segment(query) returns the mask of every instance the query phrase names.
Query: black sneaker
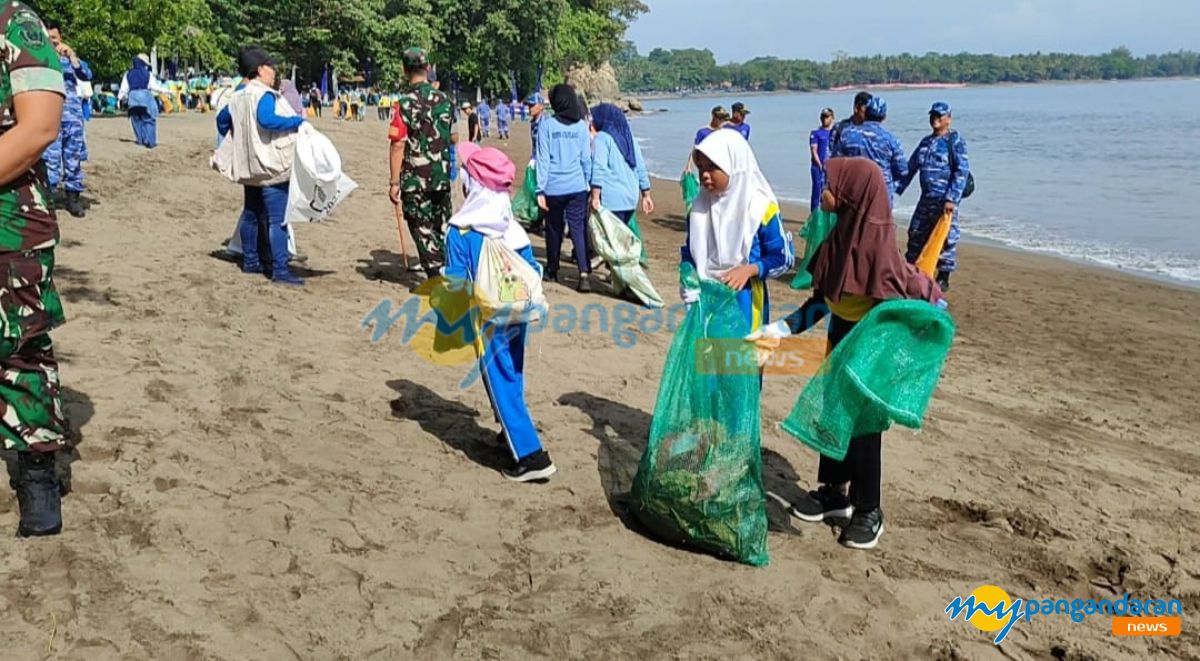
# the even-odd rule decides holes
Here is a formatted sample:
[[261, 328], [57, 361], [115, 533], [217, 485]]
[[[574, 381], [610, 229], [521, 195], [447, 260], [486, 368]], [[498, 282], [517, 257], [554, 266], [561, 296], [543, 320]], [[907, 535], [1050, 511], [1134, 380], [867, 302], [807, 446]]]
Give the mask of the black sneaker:
[[577, 289], [578, 293], [591, 293], [590, 274], [583, 274], [580, 278]]
[[883, 532], [883, 516], [880, 507], [864, 512], [856, 512], [852, 518], [849, 525], [842, 531], [839, 541], [844, 546], [854, 549], [867, 550], [875, 548]]
[[76, 218], [83, 218], [85, 215], [84, 207], [80, 198], [80, 193], [76, 191], [68, 191], [66, 194], [65, 208], [70, 215]]
[[558, 277], [557, 272], [545, 272], [543, 275], [543, 281], [547, 282], [551, 282], [558, 283]]
[[950, 276], [950, 272], [939, 272], [937, 278], [937, 282], [944, 293], [950, 291], [950, 284], [949, 280]]
[[20, 452], [18, 456], [18, 471], [12, 485], [16, 492], [20, 513], [18, 536], [23, 537], [56, 535], [61, 532], [62, 525], [60, 484], [56, 473], [54, 453]]
[[519, 482], [544, 481], [556, 473], [557, 469], [552, 462], [548, 453], [543, 450], [523, 458], [512, 467], [502, 471], [505, 478], [511, 481]]
[[822, 485], [815, 491], [810, 491], [800, 500], [794, 503], [791, 508], [791, 515], [803, 521], [810, 522], [820, 522], [830, 518], [850, 518], [853, 513], [853, 507], [850, 503], [848, 497], [837, 488], [831, 485]]

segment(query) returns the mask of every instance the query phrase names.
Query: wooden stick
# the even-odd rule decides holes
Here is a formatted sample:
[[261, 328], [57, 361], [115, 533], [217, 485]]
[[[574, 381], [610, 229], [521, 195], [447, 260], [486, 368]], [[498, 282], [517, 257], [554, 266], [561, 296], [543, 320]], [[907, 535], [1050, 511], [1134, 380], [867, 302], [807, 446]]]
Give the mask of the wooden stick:
[[403, 228], [403, 221], [401, 207], [400, 205], [394, 205], [394, 210], [400, 244], [400, 248], [403, 265], [406, 270], [410, 268]]

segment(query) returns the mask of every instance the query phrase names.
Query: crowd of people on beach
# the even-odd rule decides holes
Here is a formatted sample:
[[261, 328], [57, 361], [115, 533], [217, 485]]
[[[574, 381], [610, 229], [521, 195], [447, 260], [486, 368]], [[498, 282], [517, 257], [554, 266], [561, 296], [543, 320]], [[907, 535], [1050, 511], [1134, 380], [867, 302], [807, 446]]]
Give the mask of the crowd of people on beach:
[[[838, 222], [807, 265], [813, 284], [810, 300], [785, 319], [772, 320], [767, 282], [793, 270], [796, 254], [778, 201], [754, 154], [746, 104], [715, 108], [688, 151], [687, 170], [696, 169], [701, 189], [692, 203], [679, 260], [704, 282], [720, 283], [734, 293], [747, 331], [743, 340], [765, 361], [784, 338], [802, 333], [826, 317], [831, 349], [882, 302], [908, 299], [945, 308], [949, 274], [956, 268], [957, 208], [973, 186], [964, 140], [951, 129], [951, 107], [940, 101], [929, 109], [930, 133], [907, 159], [898, 141], [883, 125], [888, 113], [884, 100], [864, 92], [855, 97], [853, 116], [836, 124], [833, 110], [826, 108], [810, 137], [813, 207], [836, 214]], [[594, 261], [587, 218], [605, 208], [636, 233], [636, 213], [653, 214], [655, 206], [645, 162], [626, 113], [610, 103], [588, 107], [571, 85], [555, 85], [546, 96], [538, 89], [519, 104], [456, 104], [430, 80], [428, 54], [418, 47], [403, 53], [407, 90], [389, 99], [388, 195], [413, 237], [422, 272], [441, 287], [430, 301], [443, 305], [457, 293], [488, 285], [483, 263], [507, 258], [508, 278], [535, 273], [535, 281], [518, 283], [541, 294], [541, 283], [559, 283], [562, 244], [569, 236], [581, 294], [591, 292]], [[0, 258], [25, 279], [1, 312], [25, 334], [0, 345], [4, 448], [16, 451], [21, 536], [56, 534], [61, 528], [61, 486], [53, 459], [68, 440], [49, 331], [64, 321], [51, 276], [58, 231], [50, 194], [61, 181], [67, 188], [67, 210], [75, 215], [86, 153], [78, 88], [92, 74], [53, 24], [46, 25], [28, 8], [12, 2], [0, 11], [0, 27], [19, 24], [0, 82], [0, 103], [10, 108], [11, 122], [0, 136], [5, 153], [16, 154], [0, 173], [0, 222], [12, 230], [0, 233]], [[305, 284], [288, 266], [296, 257], [285, 215], [298, 135], [321, 96], [314, 87], [305, 98], [279, 78], [275, 60], [261, 48], [247, 47], [238, 55], [240, 82], [223, 102], [215, 121], [230, 178], [242, 185], [243, 209], [237, 225], [242, 270], [291, 287]], [[471, 337], [500, 432], [492, 442], [512, 455], [503, 477], [516, 482], [543, 482], [558, 470], [541, 441], [524, 397], [526, 319], [487, 318], [474, 328]], [[881, 433], [853, 438], [843, 461], [822, 456], [815, 489], [792, 505], [792, 514], [806, 522], [848, 517], [840, 541], [850, 548], [874, 548], [884, 530], [881, 503]], [[545, 263], [536, 260], [528, 233], [512, 212], [518, 169], [502, 151], [478, 144], [488, 138], [493, 114], [501, 141], [517, 116], [531, 120], [530, 178], [546, 243]], [[154, 147], [155, 94], [161, 87], [144, 56], [137, 56], [120, 85], [138, 144]], [[896, 249], [891, 204], [919, 176], [922, 193], [910, 227], [907, 259]], [[912, 265], [943, 215], [954, 219], [934, 278]], [[680, 299], [690, 309], [702, 300], [694, 281], [681, 280]], [[456, 139], [456, 109], [468, 119], [467, 141]], [[347, 96], [348, 118], [359, 118], [355, 101], [385, 100]], [[36, 47], [42, 37], [55, 46], [53, 60]]]

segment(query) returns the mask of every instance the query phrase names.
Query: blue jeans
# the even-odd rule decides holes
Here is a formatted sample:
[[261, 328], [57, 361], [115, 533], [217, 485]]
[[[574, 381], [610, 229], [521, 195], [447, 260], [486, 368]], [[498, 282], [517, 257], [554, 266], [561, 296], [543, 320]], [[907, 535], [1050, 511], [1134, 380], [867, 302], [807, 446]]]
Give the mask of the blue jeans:
[[[244, 186], [244, 206], [239, 222], [239, 229], [243, 253], [243, 272], [260, 272], [272, 275], [288, 272], [288, 235], [284, 222], [288, 200], [288, 182], [267, 186]], [[270, 266], [266, 268], [260, 256], [259, 234], [264, 231], [268, 240]]]

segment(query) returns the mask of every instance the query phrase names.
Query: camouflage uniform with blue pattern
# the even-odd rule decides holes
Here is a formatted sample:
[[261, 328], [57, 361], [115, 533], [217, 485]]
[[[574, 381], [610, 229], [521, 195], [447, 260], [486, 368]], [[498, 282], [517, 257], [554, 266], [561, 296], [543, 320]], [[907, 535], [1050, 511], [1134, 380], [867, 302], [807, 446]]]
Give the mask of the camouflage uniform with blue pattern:
[[[59, 238], [56, 216], [50, 209], [45, 167], [41, 161], [0, 188], [0, 437], [5, 450], [55, 451], [66, 442], [66, 427], [59, 392], [59, 372], [48, 332], [65, 322], [61, 301], [53, 283], [54, 250]], [[25, 92], [46, 91], [64, 95], [64, 82], [58, 59], [39, 17], [19, 2], [8, 2], [0, 8], [0, 109], [4, 115], [0, 135], [14, 127], [13, 97]]]
[[86, 62], [80, 60], [80, 67], [75, 69], [68, 58], [56, 56], [62, 73], [62, 78], [66, 97], [60, 131], [57, 139], [48, 147], [43, 156], [47, 166], [50, 188], [55, 189], [61, 184], [66, 191], [82, 192], [84, 188], [82, 162], [88, 160], [85, 131], [85, 122], [81, 103], [76, 90], [78, 80], [91, 81], [92, 73]]
[[831, 147], [831, 158], [844, 157], [865, 157], [879, 164], [889, 191], [889, 203], [893, 202], [897, 183], [908, 174], [908, 162], [899, 139], [882, 125], [881, 121], [886, 115], [886, 104], [880, 97], [874, 97], [868, 105], [868, 120], [860, 124], [849, 123], [840, 125], [840, 137]]
[[[897, 193], [902, 194], [916, 175], [920, 174], [921, 197], [911, 219], [906, 254], [907, 261], [915, 262], [935, 225], [944, 213], [944, 206], [947, 201], [956, 204], [949, 234], [938, 261], [938, 272], [951, 273], [957, 268], [957, 244], [959, 240], [959, 208], [970, 173], [966, 141], [953, 130], [941, 136], [932, 134], [924, 138], [909, 159], [909, 172], [901, 181]], [[954, 150], [953, 169], [950, 156], [950, 149]]]

